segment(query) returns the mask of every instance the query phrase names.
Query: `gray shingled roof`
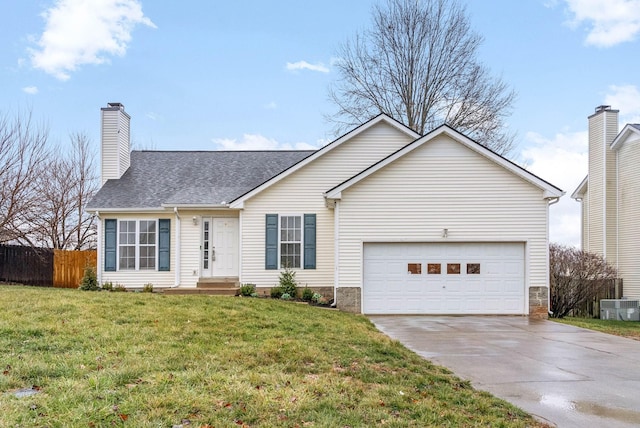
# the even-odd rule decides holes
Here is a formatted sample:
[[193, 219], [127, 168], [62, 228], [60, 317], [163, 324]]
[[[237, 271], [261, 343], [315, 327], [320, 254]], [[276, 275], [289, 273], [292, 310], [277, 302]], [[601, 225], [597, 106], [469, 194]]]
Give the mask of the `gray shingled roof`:
[[159, 208], [163, 205], [218, 205], [232, 201], [312, 154], [314, 151], [165, 151], [132, 151], [131, 156], [131, 166], [120, 179], [108, 180], [97, 193], [88, 205], [87, 209], [92, 210], [128, 208]]

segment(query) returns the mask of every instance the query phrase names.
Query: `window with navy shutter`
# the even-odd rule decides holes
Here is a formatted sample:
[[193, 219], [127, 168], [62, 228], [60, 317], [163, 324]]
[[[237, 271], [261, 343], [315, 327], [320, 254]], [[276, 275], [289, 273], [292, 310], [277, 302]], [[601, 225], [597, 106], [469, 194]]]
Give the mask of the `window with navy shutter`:
[[159, 219], [159, 236], [158, 269], [160, 271], [170, 271], [170, 233], [171, 229], [170, 224], [170, 219]]
[[278, 269], [278, 214], [266, 214], [265, 241], [265, 269], [270, 270]]
[[117, 219], [105, 219], [104, 223], [105, 231], [105, 262], [104, 271], [116, 271], [116, 257], [117, 235]]
[[304, 214], [304, 269], [316, 269], [316, 214]]

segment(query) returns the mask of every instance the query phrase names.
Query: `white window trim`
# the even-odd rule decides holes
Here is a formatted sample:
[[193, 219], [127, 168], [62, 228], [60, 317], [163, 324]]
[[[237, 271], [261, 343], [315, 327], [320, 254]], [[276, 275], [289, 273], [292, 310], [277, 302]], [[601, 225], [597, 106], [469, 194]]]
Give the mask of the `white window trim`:
[[[139, 271], [144, 272], [158, 272], [159, 232], [159, 219], [117, 219], [116, 238], [116, 271], [129, 272]], [[135, 222], [135, 269], [121, 269], [120, 266], [120, 226], [121, 222], [129, 222], [131, 221]], [[155, 267], [152, 269], [140, 269], [140, 222], [142, 221], [155, 222], [155, 255], [154, 253]], [[146, 243], [144, 246], [148, 246]]]
[[289, 269], [302, 270], [304, 266], [304, 231], [305, 227], [304, 222], [304, 214], [294, 213], [286, 213], [284, 214], [278, 214], [278, 226], [277, 235], [278, 239], [277, 246], [277, 252], [278, 270], [283, 270], [281, 256], [281, 247], [282, 243], [281, 238], [281, 221], [282, 217], [299, 217], [301, 226], [300, 247], [300, 267], [291, 267]]

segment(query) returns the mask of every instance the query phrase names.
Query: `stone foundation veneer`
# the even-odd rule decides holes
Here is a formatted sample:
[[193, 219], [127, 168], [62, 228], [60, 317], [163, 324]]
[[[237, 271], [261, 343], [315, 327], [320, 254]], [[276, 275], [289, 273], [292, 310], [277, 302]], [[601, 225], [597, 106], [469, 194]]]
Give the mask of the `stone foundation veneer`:
[[353, 313], [361, 313], [361, 289], [357, 287], [339, 287], [336, 291], [337, 308], [342, 311]]
[[529, 288], [529, 316], [532, 318], [544, 319], [548, 318], [548, 287], [544, 286], [533, 286]]

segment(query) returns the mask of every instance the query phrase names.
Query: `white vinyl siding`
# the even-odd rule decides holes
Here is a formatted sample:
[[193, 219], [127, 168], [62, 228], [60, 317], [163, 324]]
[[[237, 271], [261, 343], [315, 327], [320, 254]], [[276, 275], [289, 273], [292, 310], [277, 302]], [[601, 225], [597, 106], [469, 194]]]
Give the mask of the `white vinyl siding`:
[[[364, 180], [343, 191], [339, 212], [340, 217], [339, 268], [340, 287], [362, 287], [363, 242], [525, 242], [525, 286], [548, 286], [547, 267], [547, 220], [548, 204], [542, 190], [446, 136], [440, 136], [383, 168]], [[447, 229], [448, 238], [443, 238], [443, 229]], [[526, 315], [528, 309], [522, 307], [522, 313]]]
[[603, 244], [604, 234], [604, 146], [603, 138], [604, 126], [604, 114], [602, 113], [590, 118], [589, 123], [589, 150], [588, 154], [589, 158], [588, 181], [588, 201], [589, 234], [586, 241], [587, 245], [584, 249], [599, 254], [604, 254], [604, 248]]
[[[159, 211], [154, 213], [133, 213], [129, 214], [117, 213], [101, 213], [101, 220], [103, 225], [100, 240], [101, 248], [104, 248], [104, 219], [117, 219], [118, 233], [120, 233], [120, 224], [124, 221], [129, 221], [137, 223], [141, 220], [151, 221], [156, 222], [156, 247], [155, 252], [157, 253], [157, 242], [158, 234], [157, 223], [158, 219], [171, 219], [170, 250], [170, 271], [157, 271], [157, 255], [154, 261], [156, 265], [153, 269], [126, 269], [115, 271], [104, 271], [104, 250], [100, 254], [101, 259], [97, 261], [101, 272], [101, 281], [104, 282], [110, 281], [114, 284], [121, 284], [128, 288], [142, 288], [144, 284], [151, 283], [157, 289], [174, 286], [175, 282], [175, 267], [176, 247], [175, 232], [176, 218], [172, 212]], [[139, 233], [138, 228], [135, 233]]]
[[101, 127], [101, 165], [102, 169], [101, 173], [103, 185], [109, 179], [119, 179], [130, 166], [130, 143], [129, 139], [130, 127], [130, 120], [128, 116], [124, 111], [109, 108], [101, 111], [102, 118]]
[[635, 298], [640, 298], [640, 181], [640, 142], [640, 139], [625, 141], [618, 152], [619, 182], [619, 257], [618, 262], [619, 274], [623, 279], [623, 287], [624, 297]]
[[358, 134], [284, 179], [245, 201], [242, 224], [242, 262], [241, 281], [255, 284], [259, 287], [270, 287], [278, 284], [279, 270], [265, 270], [265, 214], [293, 212], [316, 214], [316, 269], [304, 269], [296, 270], [296, 278], [301, 285], [307, 285], [311, 287], [332, 286], [334, 277], [334, 229], [333, 210], [326, 207], [323, 193], [409, 143], [411, 138], [388, 124], [381, 122]]

